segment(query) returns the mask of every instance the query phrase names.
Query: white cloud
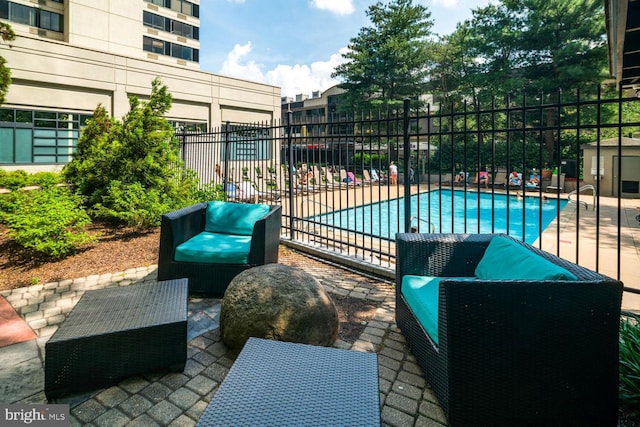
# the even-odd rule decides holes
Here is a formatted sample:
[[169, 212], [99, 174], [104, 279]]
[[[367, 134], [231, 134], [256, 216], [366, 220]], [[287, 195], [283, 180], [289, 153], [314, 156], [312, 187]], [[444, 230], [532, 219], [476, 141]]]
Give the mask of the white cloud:
[[334, 54], [326, 61], [320, 61], [314, 62], [310, 65], [303, 64], [287, 65], [282, 64], [264, 73], [263, 66], [247, 58], [252, 51], [251, 42], [242, 45], [236, 44], [225, 60], [219, 74], [266, 83], [281, 87], [283, 96], [294, 96], [298, 94], [310, 95], [314, 91], [323, 91], [340, 82], [330, 77], [337, 65], [343, 62], [342, 54], [346, 52], [346, 48], [341, 49], [339, 53]]
[[453, 8], [458, 6], [460, 1], [456, 0], [432, 0], [432, 4], [435, 6], [439, 5], [446, 8]]
[[344, 62], [342, 55], [346, 48], [344, 48], [339, 53], [331, 55], [329, 61], [321, 61], [313, 62], [310, 66], [305, 64], [287, 65], [279, 65], [274, 69], [266, 73], [266, 82], [281, 87], [283, 96], [294, 96], [298, 94], [310, 95], [314, 91], [318, 90], [323, 91], [339, 83], [340, 82], [330, 77], [336, 66]]
[[337, 15], [347, 15], [352, 14], [355, 10], [353, 3], [353, 0], [312, 0], [311, 5], [316, 8], [322, 10], [326, 10]]
[[261, 71], [261, 66], [253, 61], [250, 60], [246, 62], [243, 61], [246, 56], [251, 52], [251, 42], [248, 42], [244, 45], [236, 44], [231, 52], [227, 56], [227, 58], [224, 62], [220, 71], [220, 74], [249, 80], [260, 81], [264, 81], [264, 76]]

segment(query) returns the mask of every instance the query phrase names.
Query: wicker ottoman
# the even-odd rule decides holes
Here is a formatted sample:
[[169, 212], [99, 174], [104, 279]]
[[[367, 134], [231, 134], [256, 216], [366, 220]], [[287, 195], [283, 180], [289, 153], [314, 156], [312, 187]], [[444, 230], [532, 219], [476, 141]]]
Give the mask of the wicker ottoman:
[[110, 288], [86, 292], [45, 346], [45, 393], [48, 399], [67, 394], [73, 394], [110, 386], [131, 375], [163, 370], [182, 371], [186, 363], [187, 351], [187, 309], [188, 279], [179, 279], [155, 283], [138, 284], [122, 287]]
[[274, 341], [251, 337], [247, 342], [212, 400], [198, 422], [197, 426], [233, 427], [242, 425], [267, 427], [300, 426], [380, 426], [379, 386], [377, 354], [368, 353], [294, 343]]

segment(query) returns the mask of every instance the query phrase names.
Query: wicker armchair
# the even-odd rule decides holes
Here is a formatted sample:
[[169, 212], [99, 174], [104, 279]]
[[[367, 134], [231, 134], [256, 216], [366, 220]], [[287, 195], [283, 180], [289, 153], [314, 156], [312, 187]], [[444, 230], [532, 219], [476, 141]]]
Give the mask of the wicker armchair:
[[[470, 280], [493, 235], [419, 234], [399, 233], [397, 237], [396, 321], [440, 402], [451, 426], [468, 425], [514, 426], [519, 425], [578, 425], [617, 426], [618, 411], [618, 337], [622, 284], [521, 242], [526, 248], [577, 276], [578, 281], [502, 281]], [[448, 277], [439, 282], [437, 320], [438, 344], [427, 334], [402, 293], [402, 278], [406, 275]]]
[[162, 215], [161, 222], [160, 247], [158, 265], [158, 280], [167, 280], [179, 278], [189, 278], [189, 292], [216, 295], [223, 295], [228, 285], [233, 278], [242, 271], [256, 266], [278, 262], [278, 250], [280, 239], [281, 217], [281, 206], [277, 205], [271, 206], [269, 212], [255, 223], [251, 240], [248, 263], [216, 263], [175, 261], [176, 247], [197, 235], [205, 230], [206, 220], [207, 203], [201, 203]]

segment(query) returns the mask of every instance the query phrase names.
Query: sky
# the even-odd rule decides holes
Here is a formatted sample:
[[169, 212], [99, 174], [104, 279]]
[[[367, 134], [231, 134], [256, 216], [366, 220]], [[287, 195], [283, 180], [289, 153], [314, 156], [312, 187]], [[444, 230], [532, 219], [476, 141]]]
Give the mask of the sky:
[[[334, 68], [340, 63], [351, 38], [356, 37], [360, 29], [372, 25], [366, 14], [369, 5], [376, 4], [376, 0], [203, 0], [200, 4], [200, 67], [203, 71], [275, 85], [282, 88], [282, 96], [293, 97], [298, 94], [310, 96], [313, 91], [324, 91], [340, 82], [331, 78]], [[436, 35], [447, 35], [454, 31], [457, 23], [471, 18], [473, 9], [486, 6], [491, 0], [414, 0], [414, 4], [426, 5], [434, 23], [432, 30]]]

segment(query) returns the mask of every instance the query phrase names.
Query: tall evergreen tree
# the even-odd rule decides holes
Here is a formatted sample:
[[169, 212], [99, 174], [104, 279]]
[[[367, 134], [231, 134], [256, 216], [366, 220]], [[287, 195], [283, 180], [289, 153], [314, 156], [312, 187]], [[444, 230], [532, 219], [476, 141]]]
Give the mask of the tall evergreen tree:
[[401, 103], [403, 98], [416, 99], [425, 92], [430, 60], [429, 53], [431, 30], [433, 22], [430, 18], [431, 14], [425, 6], [413, 4], [413, 0], [394, 0], [386, 4], [379, 2], [370, 6], [367, 13], [372, 25], [361, 29], [356, 37], [351, 39], [348, 52], [342, 56], [348, 61], [336, 67], [333, 77], [342, 79], [341, 87], [347, 90], [344, 106], [350, 110], [361, 110], [373, 107], [392, 107]]
[[167, 88], [157, 77], [152, 83], [152, 92], [148, 101], [142, 102], [136, 97], [130, 97], [130, 110], [121, 121], [112, 120], [104, 108], [99, 107], [80, 137], [76, 157], [62, 170], [65, 176], [88, 201], [90, 211], [95, 217], [124, 223], [142, 230], [159, 224], [161, 214], [193, 203], [197, 184], [193, 172], [185, 170], [179, 155], [178, 143], [171, 125], [163, 116], [171, 107], [172, 100]]

